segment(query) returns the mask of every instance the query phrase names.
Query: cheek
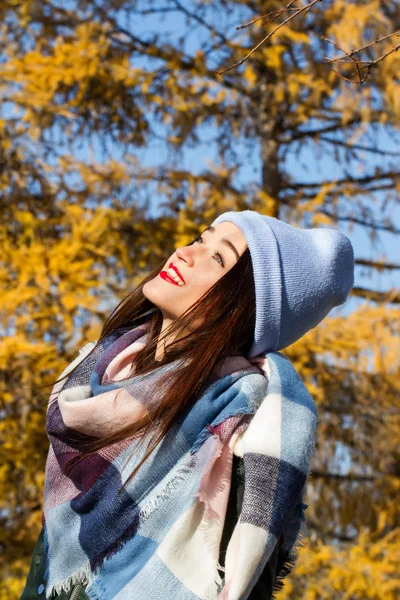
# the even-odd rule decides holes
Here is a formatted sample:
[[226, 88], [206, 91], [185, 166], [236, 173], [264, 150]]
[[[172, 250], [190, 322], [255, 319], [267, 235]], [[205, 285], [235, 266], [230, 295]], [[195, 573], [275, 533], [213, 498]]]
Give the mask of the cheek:
[[191, 293], [198, 295], [202, 294], [208, 291], [216, 282], [219, 279], [218, 274], [213, 272], [212, 269], [208, 268], [208, 272], [204, 271], [197, 275], [192, 277], [189, 287]]

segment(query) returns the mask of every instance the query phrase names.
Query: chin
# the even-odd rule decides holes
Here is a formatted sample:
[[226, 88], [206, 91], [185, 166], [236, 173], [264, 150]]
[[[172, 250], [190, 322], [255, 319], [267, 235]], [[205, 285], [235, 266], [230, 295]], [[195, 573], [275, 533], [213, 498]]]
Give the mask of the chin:
[[157, 282], [157, 278], [155, 278], [143, 285], [142, 290], [143, 295], [156, 306], [161, 310], [165, 308], [166, 295], [165, 290], [160, 286], [160, 282]]
[[155, 279], [155, 278], [143, 284], [142, 291], [143, 295], [149, 300], [154, 303], [157, 304], [155, 301], [156, 297], [160, 294], [157, 294], [157, 286], [154, 285]]
[[[164, 319], [175, 320], [184, 311], [177, 303], [177, 298], [173, 295], [169, 298], [164, 286], [162, 288], [154, 279], [144, 284], [142, 291], [143, 295], [159, 309], [162, 314]], [[160, 283], [164, 283], [162, 279]], [[170, 287], [174, 290], [173, 286]]]

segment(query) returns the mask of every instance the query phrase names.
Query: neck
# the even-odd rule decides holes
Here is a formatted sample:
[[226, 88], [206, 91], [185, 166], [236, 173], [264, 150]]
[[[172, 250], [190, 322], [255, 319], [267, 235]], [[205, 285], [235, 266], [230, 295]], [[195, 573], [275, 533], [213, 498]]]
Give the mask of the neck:
[[160, 341], [161, 334], [170, 326], [173, 321], [174, 320], [170, 318], [164, 317], [159, 336], [157, 343], [154, 359], [157, 362], [161, 361], [164, 357], [166, 347], [175, 339], [179, 336], [183, 335], [189, 331], [192, 331], [191, 327], [187, 330], [185, 330], [182, 335], [181, 330], [168, 335], [161, 340]]
[[173, 338], [170, 336], [164, 337], [164, 339], [160, 340], [161, 335], [165, 330], [172, 322], [172, 319], [164, 318], [157, 343], [154, 360], [159, 363], [163, 358], [165, 353], [165, 349], [169, 342], [171, 342]]

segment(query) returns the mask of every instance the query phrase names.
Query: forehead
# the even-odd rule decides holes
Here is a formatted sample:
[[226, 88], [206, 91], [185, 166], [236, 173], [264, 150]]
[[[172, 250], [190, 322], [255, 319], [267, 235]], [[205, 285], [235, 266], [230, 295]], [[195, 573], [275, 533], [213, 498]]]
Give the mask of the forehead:
[[247, 247], [246, 239], [244, 235], [240, 229], [233, 222], [225, 221], [227, 222], [222, 222], [214, 226], [214, 232], [208, 231], [209, 235], [217, 236], [219, 238], [224, 238], [230, 241], [235, 244], [240, 253]]

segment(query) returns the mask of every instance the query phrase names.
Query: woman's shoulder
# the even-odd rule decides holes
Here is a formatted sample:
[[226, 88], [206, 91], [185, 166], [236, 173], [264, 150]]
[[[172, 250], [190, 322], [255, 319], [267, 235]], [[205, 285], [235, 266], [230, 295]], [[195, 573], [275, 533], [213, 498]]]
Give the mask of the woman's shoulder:
[[302, 405], [309, 410], [317, 417], [317, 410], [314, 400], [301, 377], [292, 362], [280, 352], [268, 353], [269, 377], [269, 394], [279, 393], [282, 398], [298, 405]]
[[266, 398], [279, 397], [282, 405], [289, 406], [295, 405], [305, 407], [314, 420], [317, 416], [317, 410], [314, 400], [290, 359], [280, 352], [272, 352], [250, 358], [242, 356], [232, 356], [226, 357], [215, 372], [214, 382], [219, 379], [227, 381], [241, 392], [246, 394], [250, 406], [256, 412]]
[[219, 393], [224, 392], [228, 389], [234, 388], [238, 394], [244, 394], [251, 409], [256, 409], [262, 399], [267, 394], [268, 380], [266, 374], [256, 364], [252, 364], [247, 358], [238, 355], [226, 357], [214, 371], [211, 383], [213, 393]]

